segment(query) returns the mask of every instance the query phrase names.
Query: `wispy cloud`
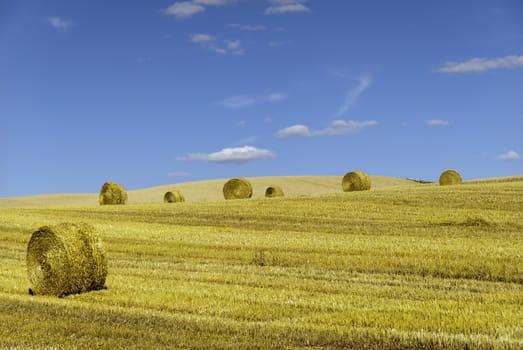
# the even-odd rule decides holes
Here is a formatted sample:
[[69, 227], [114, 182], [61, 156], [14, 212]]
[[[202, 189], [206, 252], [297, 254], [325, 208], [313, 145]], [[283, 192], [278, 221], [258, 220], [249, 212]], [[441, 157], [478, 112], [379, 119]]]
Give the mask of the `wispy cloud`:
[[293, 137], [295, 136], [302, 137], [312, 136], [312, 134], [308, 127], [304, 125], [300, 124], [296, 124], [279, 130], [276, 132], [276, 136], [280, 138]]
[[255, 99], [249, 96], [245, 95], [236, 95], [238, 96], [234, 96], [224, 99], [219, 103], [228, 108], [235, 109], [245, 107], [253, 104], [257, 101]]
[[270, 102], [274, 102], [281, 101], [287, 98], [287, 94], [283, 93], [269, 93], [271, 94], [267, 95], [267, 100]]
[[513, 150], [509, 150], [507, 153], [498, 155], [496, 158], [499, 160], [508, 161], [521, 159], [521, 157], [517, 152]]
[[218, 6], [230, 4], [236, 2], [236, 0], [193, 0], [191, 1], [179, 1], [174, 3], [163, 10], [162, 11], [164, 14], [173, 16], [178, 19], [189, 18], [196, 14], [200, 13], [205, 11], [205, 6]]
[[328, 136], [341, 135], [359, 132], [366, 128], [378, 125], [378, 122], [373, 120], [360, 122], [356, 121], [334, 120], [324, 129], [316, 130], [311, 131], [308, 126], [300, 124], [295, 125], [281, 129], [276, 132], [276, 136], [280, 138], [290, 137], [299, 136], [297, 137], [320, 136]]
[[242, 95], [238, 95], [227, 98], [219, 102], [222, 105], [228, 108], [235, 109], [248, 106], [257, 103], [265, 102], [269, 102], [273, 103], [281, 101], [287, 98], [287, 94], [279, 92], [280, 93], [270, 93], [266, 95], [258, 96]]
[[190, 36], [190, 42], [201, 45], [203, 47], [213, 52], [224, 55], [230, 54], [237, 55], [242, 55], [246, 52], [241, 46], [240, 40], [227, 40], [220, 42], [215, 36], [207, 34], [203, 34], [194, 34]]
[[314, 135], [341, 135], [351, 133], [356, 133], [364, 129], [370, 127], [375, 126], [379, 123], [373, 120], [361, 122], [353, 121], [335, 120], [325, 129], [313, 132]]
[[236, 2], [238, 0], [193, 0], [194, 3], [199, 4], [210, 6], [214, 6], [231, 4]]
[[240, 49], [240, 40], [229, 40], [231, 41], [226, 41], [227, 47], [227, 49], [232, 51]]
[[205, 34], [193, 34], [191, 37], [191, 42], [196, 43], [201, 43], [213, 41], [215, 40], [215, 37], [211, 35]]
[[266, 31], [268, 28], [266, 26], [260, 25], [245, 25], [234, 23], [226, 25], [230, 28], [234, 28], [247, 31]]
[[265, 14], [269, 15], [290, 13], [311, 12], [310, 8], [302, 4], [308, 1], [306, 0], [269, 0], [269, 3], [273, 6], [269, 6], [265, 11]]
[[73, 22], [63, 19], [60, 17], [54, 16], [56, 17], [50, 17], [46, 20], [51, 26], [58, 30], [64, 31], [64, 32], [69, 30], [72, 26]]
[[426, 124], [430, 126], [448, 126], [449, 124], [449, 122], [443, 120], [437, 119], [432, 119], [430, 120], [426, 120]]
[[189, 1], [184, 1], [180, 2], [176, 2], [163, 10], [163, 13], [167, 15], [171, 15], [179, 19], [185, 18], [189, 18], [198, 13], [205, 11], [204, 7], [196, 3]]
[[357, 86], [349, 90], [342, 104], [339, 108], [334, 117], [339, 117], [346, 113], [349, 109], [353, 107], [356, 102], [361, 94], [370, 86], [372, 82], [372, 78], [368, 77], [362, 77], [359, 82]]
[[513, 54], [512, 56], [508, 56], [488, 59], [486, 58], [474, 58], [467, 61], [459, 62], [448, 62], [436, 70], [436, 72], [443, 73], [458, 73], [481, 72], [497, 69], [523, 68], [523, 55], [518, 56]]
[[244, 147], [229, 148], [225, 148], [220, 151], [208, 154], [204, 153], [191, 153], [184, 157], [178, 157], [177, 160], [204, 161], [216, 163], [233, 163], [240, 164], [249, 162], [254, 160], [273, 157], [274, 153], [270, 150], [257, 148], [252, 146], [242, 146]]

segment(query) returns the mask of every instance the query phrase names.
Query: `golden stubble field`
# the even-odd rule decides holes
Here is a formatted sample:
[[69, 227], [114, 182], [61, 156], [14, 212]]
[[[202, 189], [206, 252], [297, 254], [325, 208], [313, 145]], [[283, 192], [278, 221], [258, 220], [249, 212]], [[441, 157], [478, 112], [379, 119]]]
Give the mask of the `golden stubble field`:
[[[180, 185], [130, 192], [128, 206], [98, 206], [94, 203], [54, 206], [53, 201], [15, 208], [16, 199], [4, 200], [0, 215], [0, 348], [313, 348], [430, 349], [436, 348], [523, 349], [523, 178], [482, 181], [454, 186], [420, 185], [403, 180], [377, 179], [373, 190], [359, 193], [340, 193], [339, 177], [336, 183], [310, 177], [323, 191], [302, 194], [297, 189], [285, 198], [265, 199], [258, 195], [252, 200], [225, 201], [212, 197], [199, 201], [188, 191], [186, 203], [160, 204], [162, 193]], [[32, 233], [41, 226], [62, 222], [85, 222], [94, 226], [102, 236], [109, 260], [109, 272], [106, 290], [64, 297], [30, 296], [25, 261], [27, 244]], [[200, 193], [193, 182], [194, 193]]]

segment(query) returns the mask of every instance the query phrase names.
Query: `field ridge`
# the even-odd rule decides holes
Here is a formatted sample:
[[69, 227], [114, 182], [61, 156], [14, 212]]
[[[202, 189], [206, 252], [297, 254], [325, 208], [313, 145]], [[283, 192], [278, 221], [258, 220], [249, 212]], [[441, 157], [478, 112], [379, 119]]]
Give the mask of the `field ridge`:
[[[287, 197], [291, 197], [341, 192], [341, 176], [265, 176], [263, 177], [248, 177], [254, 188], [253, 198], [263, 198], [266, 188], [270, 186], [279, 186], [283, 188]], [[128, 190], [129, 203], [157, 203], [162, 202], [164, 193], [175, 189], [181, 190], [184, 194], [186, 201], [212, 201], [223, 200], [222, 187], [228, 179], [216, 179], [210, 180], [176, 183], [134, 190]], [[62, 194], [49, 194], [3, 198], [0, 198], [0, 207], [42, 206], [57, 205], [98, 205], [98, 192], [92, 193]], [[377, 189], [420, 185], [416, 181], [384, 176], [372, 176], [373, 188]]]

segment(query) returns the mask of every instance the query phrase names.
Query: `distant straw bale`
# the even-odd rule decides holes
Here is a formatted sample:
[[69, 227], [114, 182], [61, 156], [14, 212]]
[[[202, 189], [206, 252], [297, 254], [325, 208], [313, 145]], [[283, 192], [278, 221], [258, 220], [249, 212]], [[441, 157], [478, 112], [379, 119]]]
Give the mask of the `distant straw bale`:
[[227, 181], [223, 187], [223, 192], [224, 198], [228, 200], [231, 199], [247, 199], [252, 197], [253, 191], [251, 183], [247, 179], [241, 178], [234, 178]]
[[172, 190], [174, 191], [170, 191], [166, 192], [163, 198], [164, 203], [174, 203], [185, 202], [185, 198], [182, 192], [178, 190]]
[[126, 204], [128, 198], [127, 193], [123, 185], [118, 184], [113, 182], [107, 182], [103, 184], [103, 185], [99, 195], [99, 201], [100, 205], [115, 204]]
[[105, 281], [107, 274], [107, 260], [101, 239], [94, 227], [84, 223], [75, 224], [69, 223], [64, 223], [52, 226], [43, 226], [33, 233], [28, 244], [26, 260], [28, 276], [31, 285], [30, 294], [38, 294], [62, 296], [105, 288]]
[[265, 192], [265, 197], [271, 198], [276, 197], [283, 197], [284, 195], [284, 193], [281, 187], [277, 186], [270, 186], [272, 187], [268, 187]]
[[451, 169], [449, 169], [442, 172], [439, 179], [439, 184], [442, 185], [452, 185], [461, 184], [462, 182], [462, 178], [458, 171]]
[[362, 171], [355, 171], [345, 174], [342, 180], [342, 188], [344, 192], [357, 191], [370, 190], [371, 186], [371, 182], [370, 178], [368, 174]]

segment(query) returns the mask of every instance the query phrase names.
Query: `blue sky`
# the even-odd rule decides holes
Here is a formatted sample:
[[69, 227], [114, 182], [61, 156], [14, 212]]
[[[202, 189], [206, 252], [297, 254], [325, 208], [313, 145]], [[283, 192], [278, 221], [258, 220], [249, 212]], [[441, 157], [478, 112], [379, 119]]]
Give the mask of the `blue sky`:
[[142, 1], [0, 0], [0, 197], [49, 193], [98, 192], [104, 181], [116, 181], [132, 189], [189, 181], [246, 176], [301, 175], [341, 175], [358, 168], [370, 174], [436, 180], [445, 168], [457, 168], [466, 179], [523, 174], [523, 1], [466, 0], [462, 1], [242, 0]]

